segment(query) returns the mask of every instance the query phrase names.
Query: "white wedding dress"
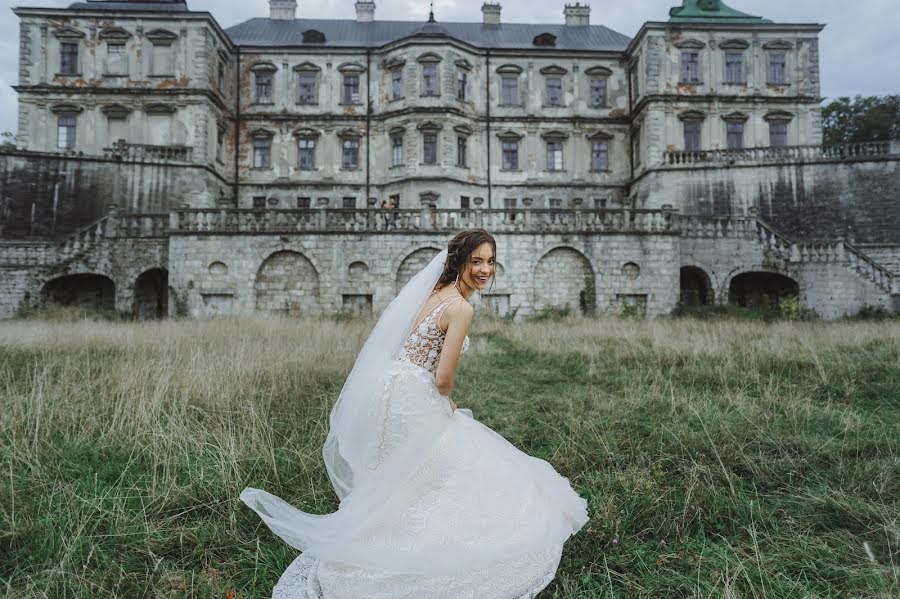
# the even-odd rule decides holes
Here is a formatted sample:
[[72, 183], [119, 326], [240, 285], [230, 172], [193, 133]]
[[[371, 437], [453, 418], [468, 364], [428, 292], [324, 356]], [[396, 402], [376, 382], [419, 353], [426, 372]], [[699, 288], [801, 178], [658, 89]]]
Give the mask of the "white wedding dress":
[[[305, 526], [341, 529], [322, 533], [331, 540], [339, 534], [340, 542], [322, 543], [322, 547], [339, 547], [324, 557], [309, 548], [286, 569], [273, 592], [274, 599], [523, 599], [535, 597], [555, 576], [564, 542], [587, 522], [586, 503], [546, 461], [526, 455], [464, 410], [452, 411], [447, 398], [436, 387], [435, 374], [445, 335], [437, 321], [453, 299], [442, 301], [418, 324], [395, 354], [373, 391], [365, 418], [371, 438], [365, 458], [366, 477], [360, 481], [334, 514], [323, 516], [306, 515], [267, 492], [248, 488], [240, 496], [276, 533], [296, 547], [305, 547], [292, 532], [293, 522], [303, 522]], [[341, 525], [327, 519], [339, 517], [342, 510], [353, 511], [359, 494], [371, 500], [362, 516], [345, 518]], [[470, 342], [465, 338], [463, 352]]]

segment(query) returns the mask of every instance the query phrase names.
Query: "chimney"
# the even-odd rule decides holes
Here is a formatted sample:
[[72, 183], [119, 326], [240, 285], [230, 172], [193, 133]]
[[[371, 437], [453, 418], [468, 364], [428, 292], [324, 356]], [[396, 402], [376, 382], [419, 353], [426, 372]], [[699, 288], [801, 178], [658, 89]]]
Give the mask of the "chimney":
[[370, 0], [360, 0], [355, 3], [357, 19], [358, 22], [374, 22], [375, 5], [374, 1]]
[[482, 7], [483, 19], [483, 23], [487, 25], [499, 25], [501, 21], [501, 5], [490, 2], [485, 2]]
[[270, 19], [275, 20], [296, 20], [297, 0], [269, 0], [270, 8]]
[[564, 10], [565, 22], [567, 26], [586, 26], [590, 24], [590, 6], [587, 4], [582, 5], [581, 3], [577, 2], [573, 5], [566, 4]]

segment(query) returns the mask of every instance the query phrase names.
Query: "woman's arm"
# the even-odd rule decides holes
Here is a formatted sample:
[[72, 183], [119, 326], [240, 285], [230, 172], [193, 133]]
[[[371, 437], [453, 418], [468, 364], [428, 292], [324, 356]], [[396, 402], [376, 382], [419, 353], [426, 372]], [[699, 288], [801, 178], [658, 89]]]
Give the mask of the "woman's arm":
[[474, 307], [467, 301], [456, 301], [445, 309], [438, 322], [440, 327], [440, 320], [446, 320], [447, 324], [446, 334], [436, 373], [436, 384], [439, 391], [442, 395], [449, 396], [453, 389], [455, 381], [455, 377], [462, 346], [473, 319]]

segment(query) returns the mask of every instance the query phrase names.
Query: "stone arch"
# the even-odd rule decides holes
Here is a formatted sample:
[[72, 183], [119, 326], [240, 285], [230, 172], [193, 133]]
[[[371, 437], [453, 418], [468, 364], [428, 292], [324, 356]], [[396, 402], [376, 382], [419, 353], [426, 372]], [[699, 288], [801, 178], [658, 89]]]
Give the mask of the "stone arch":
[[714, 292], [710, 276], [701, 268], [694, 266], [683, 266], [680, 270], [680, 301], [682, 305], [687, 306], [707, 305], [714, 303]]
[[791, 295], [799, 295], [799, 284], [793, 279], [785, 275], [768, 271], [747, 271], [736, 275], [731, 278], [728, 288], [728, 300], [730, 304], [751, 308], [762, 308], [777, 307], [779, 300], [783, 297]]
[[353, 261], [348, 267], [348, 281], [352, 284], [359, 284], [365, 281], [369, 272], [369, 267], [364, 261]]
[[115, 310], [115, 283], [107, 276], [94, 273], [80, 273], [57, 277], [45, 283], [41, 291], [41, 298], [44, 303], [65, 306], [74, 306], [106, 310]]
[[556, 247], [544, 254], [536, 264], [534, 272], [534, 306], [537, 311], [546, 308], [568, 308], [572, 313], [592, 314], [596, 308], [596, 276], [589, 260], [582, 252], [570, 247]]
[[147, 320], [160, 319], [166, 317], [168, 313], [168, 270], [161, 268], [152, 268], [139, 275], [135, 281], [134, 292], [133, 317], [138, 320]]
[[289, 250], [282, 250], [273, 253], [264, 261], [257, 272], [255, 286], [257, 311], [290, 316], [318, 314], [320, 310], [319, 296], [320, 292], [319, 273], [309, 259], [301, 253]]
[[396, 272], [396, 286], [397, 292], [418, 272], [424, 268], [441, 250], [433, 247], [424, 247], [416, 250], [408, 254], [400, 264]]

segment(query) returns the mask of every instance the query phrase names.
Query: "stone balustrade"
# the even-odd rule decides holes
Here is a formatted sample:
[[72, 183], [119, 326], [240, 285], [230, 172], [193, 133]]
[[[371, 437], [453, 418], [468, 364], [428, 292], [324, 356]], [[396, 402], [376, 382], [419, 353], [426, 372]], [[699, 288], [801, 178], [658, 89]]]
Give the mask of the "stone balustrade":
[[141, 162], [191, 162], [193, 148], [189, 146], [173, 145], [159, 145], [133, 144], [120, 140], [108, 148], [103, 148], [104, 157], [110, 159]]
[[52, 243], [44, 242], [4, 241], [0, 246], [0, 265], [5, 266], [21, 266], [34, 267], [43, 266], [51, 264], [55, 261], [56, 253]]
[[891, 142], [864, 142], [822, 146], [818, 145], [749, 148], [734, 150], [713, 150], [692, 152], [680, 151], [668, 151], [664, 153], [663, 166], [670, 167], [713, 166], [730, 166], [736, 164], [791, 163], [799, 163], [840, 160], [869, 159], [875, 157], [885, 157], [899, 154]]

